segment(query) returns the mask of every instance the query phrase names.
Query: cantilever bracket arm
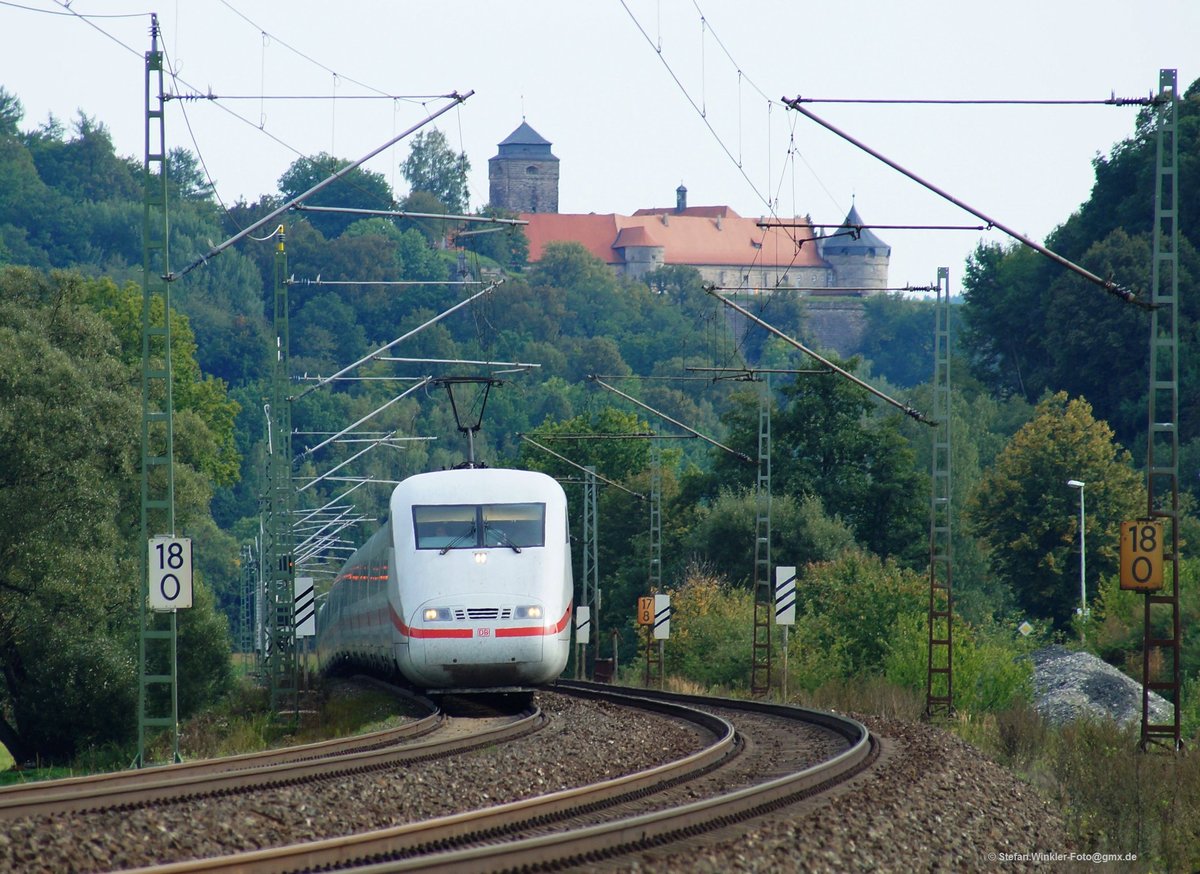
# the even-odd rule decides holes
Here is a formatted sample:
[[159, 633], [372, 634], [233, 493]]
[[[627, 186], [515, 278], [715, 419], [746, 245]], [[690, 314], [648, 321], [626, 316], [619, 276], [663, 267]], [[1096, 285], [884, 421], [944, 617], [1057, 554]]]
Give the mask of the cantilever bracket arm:
[[705, 291], [744, 316], [786, 342], [823, 364], [828, 368], [893, 406], [899, 409], [907, 415], [918, 421], [934, 427], [939, 423], [929, 418], [921, 412], [887, 395], [846, 370], [840, 367], [727, 298], [716, 292], [713, 285], [705, 285]]

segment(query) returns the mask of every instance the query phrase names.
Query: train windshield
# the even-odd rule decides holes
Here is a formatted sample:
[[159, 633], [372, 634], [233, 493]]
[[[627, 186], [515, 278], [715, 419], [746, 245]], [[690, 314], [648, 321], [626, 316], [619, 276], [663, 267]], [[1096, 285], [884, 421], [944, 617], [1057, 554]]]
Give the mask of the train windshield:
[[445, 552], [451, 549], [465, 549], [485, 547], [509, 547], [518, 551], [522, 548], [545, 546], [545, 503], [507, 503], [479, 505], [413, 505], [413, 514], [416, 548], [421, 549], [437, 549]]

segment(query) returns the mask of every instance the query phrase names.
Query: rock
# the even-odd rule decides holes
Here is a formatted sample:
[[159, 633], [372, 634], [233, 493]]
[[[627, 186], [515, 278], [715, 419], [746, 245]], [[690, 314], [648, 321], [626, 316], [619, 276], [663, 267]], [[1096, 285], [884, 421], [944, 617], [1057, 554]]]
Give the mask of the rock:
[[[1142, 685], [1097, 657], [1088, 653], [1069, 650], [1056, 644], [1033, 652], [1035, 708], [1049, 724], [1058, 725], [1074, 721], [1084, 716], [1101, 717], [1124, 725], [1141, 720]], [[1173, 722], [1173, 705], [1156, 693], [1150, 692], [1150, 720], [1157, 725]]]

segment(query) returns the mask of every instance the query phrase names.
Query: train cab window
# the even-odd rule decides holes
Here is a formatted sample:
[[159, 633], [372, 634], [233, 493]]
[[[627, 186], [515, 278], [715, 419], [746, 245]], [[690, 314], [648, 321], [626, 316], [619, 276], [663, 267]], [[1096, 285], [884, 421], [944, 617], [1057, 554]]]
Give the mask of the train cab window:
[[416, 549], [437, 549], [444, 552], [454, 549], [468, 549], [484, 547], [507, 547], [519, 550], [525, 547], [541, 547], [545, 545], [545, 503], [507, 503], [480, 505], [414, 505], [413, 510]]
[[414, 530], [417, 549], [438, 549], [471, 548], [476, 547], [477, 535], [477, 507], [473, 505], [417, 505], [413, 508]]
[[541, 503], [485, 504], [482, 509], [484, 540], [484, 546], [533, 547], [545, 546], [545, 505]]

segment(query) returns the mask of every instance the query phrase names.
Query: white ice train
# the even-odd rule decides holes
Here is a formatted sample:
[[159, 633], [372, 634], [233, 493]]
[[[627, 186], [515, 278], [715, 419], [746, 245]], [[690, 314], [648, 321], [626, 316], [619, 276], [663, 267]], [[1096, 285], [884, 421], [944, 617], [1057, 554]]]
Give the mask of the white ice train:
[[573, 588], [565, 495], [560, 484], [542, 473], [506, 469], [466, 468], [414, 475], [393, 489], [388, 520], [343, 566], [317, 616], [317, 650], [323, 670], [345, 667], [379, 673], [398, 673], [417, 689], [457, 691], [528, 687], [553, 681], [563, 670], [569, 655]]

